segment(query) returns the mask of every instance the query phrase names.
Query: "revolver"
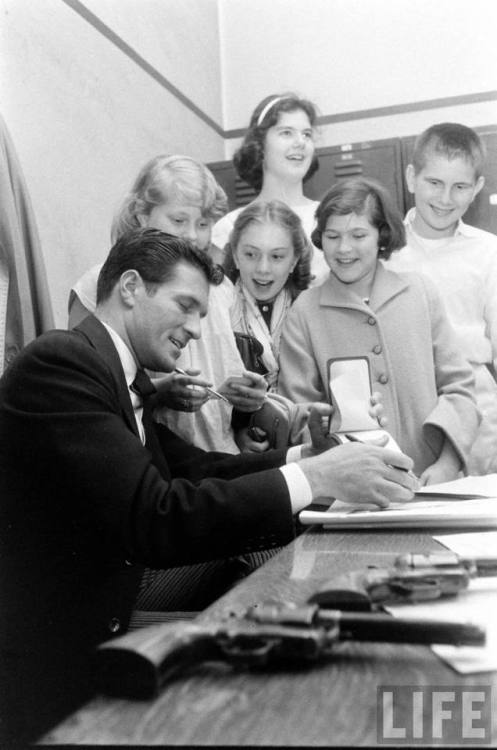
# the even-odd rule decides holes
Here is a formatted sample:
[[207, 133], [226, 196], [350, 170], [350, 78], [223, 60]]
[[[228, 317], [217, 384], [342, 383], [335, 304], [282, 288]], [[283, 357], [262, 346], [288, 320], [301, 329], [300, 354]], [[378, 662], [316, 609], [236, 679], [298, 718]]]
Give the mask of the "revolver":
[[330, 656], [337, 641], [365, 641], [426, 644], [441, 643], [483, 645], [485, 641], [485, 631], [475, 625], [456, 622], [443, 622], [414, 618], [394, 618], [388, 615], [357, 612], [351, 613], [322, 609], [316, 604], [297, 605], [281, 602], [265, 602], [250, 607], [240, 616], [232, 616], [216, 622], [180, 622], [163, 624], [135, 631], [102, 644], [97, 648], [95, 664], [96, 685], [103, 692], [111, 695], [138, 698], [153, 698], [167, 681], [187, 667], [206, 661], [223, 661], [242, 669], [258, 669], [285, 664], [309, 665]]
[[349, 611], [374, 611], [383, 605], [434, 600], [444, 597], [457, 595], [461, 591], [467, 589], [471, 580], [476, 577], [497, 575], [497, 558], [462, 558], [448, 549], [424, 554], [413, 553], [397, 556], [391, 568], [379, 568], [371, 566], [366, 569], [352, 572], [332, 580], [322, 586], [310, 597], [309, 602], [324, 606]]

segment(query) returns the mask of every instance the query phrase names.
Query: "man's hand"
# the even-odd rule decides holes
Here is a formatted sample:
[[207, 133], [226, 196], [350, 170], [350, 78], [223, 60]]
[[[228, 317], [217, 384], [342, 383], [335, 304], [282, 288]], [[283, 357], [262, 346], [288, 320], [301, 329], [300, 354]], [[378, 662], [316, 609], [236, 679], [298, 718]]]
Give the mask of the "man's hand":
[[411, 472], [413, 465], [412, 460], [404, 454], [374, 445], [358, 443], [351, 443], [338, 446], [317, 456], [302, 459], [299, 464], [311, 487], [313, 498], [321, 497], [338, 498], [344, 502], [355, 503], [367, 502], [387, 508], [390, 502], [403, 502], [411, 499], [418, 484], [417, 480]]
[[200, 371], [195, 369], [188, 369], [184, 374], [174, 373], [170, 373], [162, 377], [153, 379], [152, 381], [157, 390], [155, 406], [164, 406], [176, 410], [194, 412], [199, 410], [206, 402], [209, 398], [209, 394], [204, 388], [213, 385], [203, 378], [199, 377]]
[[231, 376], [219, 387], [218, 391], [228, 399], [237, 410], [245, 412], [252, 412], [256, 411], [262, 407], [267, 391], [267, 383], [262, 375], [249, 371], [244, 371], [241, 376]]

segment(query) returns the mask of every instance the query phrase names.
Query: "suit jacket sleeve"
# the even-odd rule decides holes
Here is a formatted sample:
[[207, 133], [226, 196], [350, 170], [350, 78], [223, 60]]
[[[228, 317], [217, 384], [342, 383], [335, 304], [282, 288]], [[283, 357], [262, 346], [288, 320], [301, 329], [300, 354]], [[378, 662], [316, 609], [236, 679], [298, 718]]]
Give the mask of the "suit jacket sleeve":
[[37, 494], [49, 499], [52, 514], [57, 503], [63, 522], [88, 538], [105, 554], [109, 552], [154, 567], [181, 565], [274, 546], [287, 542], [293, 537], [294, 527], [287, 487], [283, 475], [276, 467], [284, 463], [284, 451], [274, 451], [261, 457], [229, 457], [223, 454], [210, 454], [189, 446], [165, 428], [158, 428], [158, 436], [164, 455], [166, 468], [158, 469], [150, 452], [142, 444], [133, 427], [123, 416], [122, 394], [108, 362], [76, 332], [52, 332], [33, 343], [18, 358], [7, 381], [5, 401], [11, 438], [25, 454], [19, 465], [31, 463], [32, 473], [38, 483]]

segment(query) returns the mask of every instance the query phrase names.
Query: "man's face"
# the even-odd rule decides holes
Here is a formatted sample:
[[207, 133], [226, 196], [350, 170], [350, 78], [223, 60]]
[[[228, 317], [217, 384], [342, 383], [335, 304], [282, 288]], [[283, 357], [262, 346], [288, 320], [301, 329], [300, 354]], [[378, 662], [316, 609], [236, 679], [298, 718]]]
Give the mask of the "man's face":
[[126, 321], [126, 332], [129, 344], [140, 364], [148, 369], [163, 372], [173, 371], [181, 351], [191, 338], [198, 339], [200, 335], [200, 319], [206, 315], [208, 304], [209, 283], [201, 270], [186, 262], [180, 262], [176, 265], [173, 277], [157, 287], [155, 291], [148, 293], [142, 279], [139, 278], [133, 293]]
[[413, 166], [409, 165], [406, 172], [406, 180], [409, 191], [415, 195], [416, 214], [413, 226], [416, 232], [422, 237], [435, 239], [453, 236], [459, 220], [465, 213], [484, 184], [483, 178], [476, 179], [474, 167], [467, 159], [460, 157], [449, 159], [444, 155], [432, 151], [427, 153], [425, 164], [417, 174]]

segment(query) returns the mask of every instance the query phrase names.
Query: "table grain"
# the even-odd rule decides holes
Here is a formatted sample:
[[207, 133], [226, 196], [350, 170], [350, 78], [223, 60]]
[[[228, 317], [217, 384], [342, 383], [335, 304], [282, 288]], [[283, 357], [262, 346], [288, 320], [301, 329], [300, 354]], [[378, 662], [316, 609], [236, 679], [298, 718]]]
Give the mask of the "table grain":
[[[377, 745], [376, 695], [379, 686], [421, 686], [490, 685], [493, 689], [493, 715], [497, 715], [497, 672], [466, 676], [459, 675], [437, 658], [428, 647], [392, 644], [340, 643], [336, 647], [332, 658], [306, 669], [285, 668], [269, 672], [237, 672], [227, 664], [204, 664], [191, 669], [168, 684], [156, 700], [136, 701], [98, 696], [43, 737], [42, 744], [78, 744], [196, 746], [349, 747]], [[370, 565], [390, 565], [396, 555], [409, 551], [424, 552], [440, 549], [440, 545], [427, 533], [380, 531], [331, 532], [312, 527], [204, 612], [198, 621], [211, 621], [266, 599], [276, 599], [302, 603], [325, 581], [346, 572]], [[453, 735], [444, 733], [444, 741], [453, 745], [461, 744], [460, 734], [455, 729]], [[409, 705], [396, 714], [400, 727], [410, 718]], [[497, 730], [493, 728], [492, 745], [497, 746]]]

